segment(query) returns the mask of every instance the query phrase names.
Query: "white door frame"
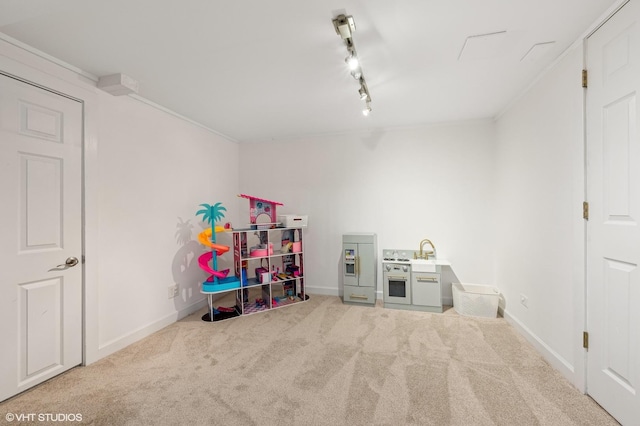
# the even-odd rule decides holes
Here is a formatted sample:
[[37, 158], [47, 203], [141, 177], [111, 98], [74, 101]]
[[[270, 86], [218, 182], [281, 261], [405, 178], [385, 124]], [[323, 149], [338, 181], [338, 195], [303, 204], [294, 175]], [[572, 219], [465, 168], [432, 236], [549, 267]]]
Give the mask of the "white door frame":
[[[587, 288], [587, 237], [588, 239], [587, 227], [588, 223], [585, 219], [583, 222], [583, 238], [581, 244], [581, 248], [583, 252], [582, 273], [582, 283], [581, 294], [577, 295], [581, 300], [580, 312], [575, 317], [581, 319], [576, 324], [575, 336], [581, 336], [575, 340], [579, 342], [580, 352], [582, 356], [580, 361], [581, 367], [577, 372], [574, 383], [582, 393], [587, 394], [587, 372], [588, 366], [587, 362], [588, 354], [587, 350], [582, 348], [582, 335], [583, 331], [587, 331], [587, 315], [588, 311]], [[580, 39], [582, 46], [582, 68], [587, 70], [587, 48], [588, 39], [627, 3], [631, 0], [618, 0], [595, 22], [585, 31]], [[587, 115], [586, 88], [583, 92], [582, 120], [583, 124], [582, 132], [583, 146], [583, 200], [588, 202], [587, 195], [587, 187], [588, 183], [587, 178], [587, 165], [588, 161], [587, 154], [587, 140], [586, 123]]]
[[8, 76], [82, 103], [83, 120], [82, 143], [81, 188], [82, 228], [83, 284], [82, 365], [88, 365], [102, 358], [99, 342], [98, 287], [99, 277], [97, 265], [99, 264], [98, 235], [98, 227], [99, 209], [97, 193], [98, 147], [98, 103], [99, 91], [96, 87], [97, 79], [73, 67], [56, 60], [3, 34], [0, 34], [0, 72]]
[[85, 269], [85, 180], [85, 107], [85, 101], [75, 97], [43, 85], [34, 82], [13, 74], [7, 72], [0, 68], [0, 75], [24, 83], [37, 89], [40, 89], [79, 103], [81, 106], [81, 115], [82, 135], [80, 159], [80, 195], [81, 199], [80, 203], [81, 211], [81, 259], [79, 267], [81, 268], [81, 286], [82, 294], [81, 296], [82, 310], [81, 316], [82, 320], [81, 337], [82, 351], [82, 365], [86, 365], [86, 351], [85, 336], [86, 338], [85, 315], [86, 310], [85, 289], [86, 278]]
[[[589, 67], [594, 65], [589, 63], [588, 56], [589, 38], [593, 35], [627, 4], [632, 0], [619, 0], [607, 13], [583, 38], [583, 69], [589, 71]], [[588, 283], [589, 277], [588, 273], [589, 261], [589, 231], [588, 222], [584, 221], [584, 279], [583, 330], [589, 331], [588, 327], [589, 303]], [[589, 193], [589, 174], [588, 165], [590, 159], [588, 155], [588, 146], [587, 121], [589, 114], [587, 100], [587, 87], [583, 101], [583, 124], [584, 156], [584, 200], [590, 201], [588, 197]], [[589, 359], [589, 355], [588, 350], [583, 350], [584, 357], [583, 367], [580, 372], [583, 378], [583, 386], [579, 388], [589, 395]], [[640, 0], [634, 0], [635, 3]]]

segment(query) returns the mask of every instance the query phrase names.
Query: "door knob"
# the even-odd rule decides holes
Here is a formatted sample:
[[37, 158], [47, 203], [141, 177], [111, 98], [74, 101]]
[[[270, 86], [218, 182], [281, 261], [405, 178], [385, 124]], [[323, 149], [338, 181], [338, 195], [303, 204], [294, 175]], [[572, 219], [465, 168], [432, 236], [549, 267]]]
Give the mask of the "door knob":
[[64, 264], [57, 265], [57, 267], [63, 267], [67, 268], [76, 266], [78, 263], [79, 262], [77, 258], [75, 257], [71, 257], [67, 258]]

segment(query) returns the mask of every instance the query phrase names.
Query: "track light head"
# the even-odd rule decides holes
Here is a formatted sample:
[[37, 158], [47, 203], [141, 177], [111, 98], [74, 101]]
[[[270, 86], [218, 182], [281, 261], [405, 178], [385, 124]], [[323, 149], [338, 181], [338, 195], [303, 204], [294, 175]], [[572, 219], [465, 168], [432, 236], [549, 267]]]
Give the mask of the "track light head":
[[345, 58], [345, 61], [349, 67], [350, 70], [354, 70], [358, 69], [359, 65], [359, 61], [357, 57], [354, 52], [351, 52], [351, 54]]
[[366, 100], [369, 96], [367, 91], [365, 87], [363, 86], [361, 86], [359, 90], [360, 99], [362, 100]]
[[364, 116], [368, 116], [371, 113], [372, 109], [368, 100], [366, 104], [366, 105], [362, 112]]

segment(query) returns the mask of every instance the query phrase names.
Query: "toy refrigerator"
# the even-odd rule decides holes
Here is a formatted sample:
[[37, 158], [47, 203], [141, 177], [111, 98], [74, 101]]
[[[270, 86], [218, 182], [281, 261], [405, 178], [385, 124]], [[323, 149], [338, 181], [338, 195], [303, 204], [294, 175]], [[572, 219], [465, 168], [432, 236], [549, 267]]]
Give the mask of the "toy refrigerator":
[[353, 233], [343, 235], [342, 242], [343, 286], [344, 284], [343, 302], [345, 303], [374, 306], [376, 299], [377, 275], [377, 261], [376, 257], [377, 249], [377, 238], [375, 233]]

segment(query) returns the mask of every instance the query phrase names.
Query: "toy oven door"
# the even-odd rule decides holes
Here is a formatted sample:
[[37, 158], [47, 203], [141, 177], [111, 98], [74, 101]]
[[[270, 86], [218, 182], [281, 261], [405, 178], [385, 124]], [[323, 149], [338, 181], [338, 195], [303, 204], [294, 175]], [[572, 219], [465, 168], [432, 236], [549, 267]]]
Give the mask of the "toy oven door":
[[402, 273], [398, 271], [391, 270], [390, 272], [385, 271], [384, 276], [384, 284], [383, 293], [385, 303], [406, 304], [411, 304], [410, 275], [406, 273]]

